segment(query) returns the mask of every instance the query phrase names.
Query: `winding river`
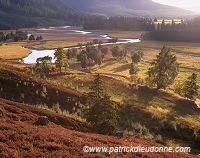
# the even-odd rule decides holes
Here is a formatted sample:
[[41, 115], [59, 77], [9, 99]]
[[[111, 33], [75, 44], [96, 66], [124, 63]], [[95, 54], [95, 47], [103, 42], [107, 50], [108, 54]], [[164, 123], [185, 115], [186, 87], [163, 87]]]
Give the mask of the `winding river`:
[[[49, 34], [41, 31], [63, 31], [67, 32], [71, 34], [74, 34], [79, 35], [77, 34], [83, 35], [83, 34], [88, 36], [83, 37], [81, 38], [95, 39], [102, 40], [107, 39], [105, 40], [112, 39], [112, 38], [107, 35], [94, 34], [91, 32], [82, 31], [78, 30], [67, 30], [66, 28], [72, 27], [70, 26], [63, 26], [59, 27], [55, 27], [41, 28], [35, 30], [40, 32], [38, 33], [31, 33], [35, 36], [41, 35], [44, 37], [57, 37], [59, 36], [55, 36], [47, 35]], [[28, 56], [24, 58], [23, 59], [24, 63], [31, 64], [35, 64], [37, 58], [47, 56], [47, 55], [51, 56], [53, 60], [52, 59], [53, 64], [55, 62], [54, 55], [55, 49], [47, 50], [37, 50], [31, 49], [32, 53]], [[102, 45], [118, 44], [127, 43], [133, 43], [140, 42], [140, 39], [128, 39], [118, 38], [118, 42], [114, 43], [103, 43]], [[65, 38], [71, 38], [67, 36], [66, 36]], [[80, 48], [78, 47], [73, 47], [75, 48]], [[65, 49], [69, 49], [70, 48], [65, 48]]]

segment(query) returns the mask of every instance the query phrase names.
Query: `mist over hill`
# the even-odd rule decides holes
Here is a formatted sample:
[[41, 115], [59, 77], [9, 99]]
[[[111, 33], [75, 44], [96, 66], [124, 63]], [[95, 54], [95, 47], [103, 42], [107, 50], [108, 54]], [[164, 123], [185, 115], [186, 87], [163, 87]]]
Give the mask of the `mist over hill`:
[[93, 13], [106, 14], [104, 15], [111, 16], [133, 16], [144, 17], [148, 17], [155, 18], [153, 17], [164, 18], [172, 18], [185, 17], [190, 16], [195, 14], [196, 13], [179, 8], [165, 5], [153, 2], [152, 0], [108, 0], [110, 1], [104, 0], [100, 0], [102, 1], [96, 0], [64, 0], [66, 3], [79, 10], [88, 12]]

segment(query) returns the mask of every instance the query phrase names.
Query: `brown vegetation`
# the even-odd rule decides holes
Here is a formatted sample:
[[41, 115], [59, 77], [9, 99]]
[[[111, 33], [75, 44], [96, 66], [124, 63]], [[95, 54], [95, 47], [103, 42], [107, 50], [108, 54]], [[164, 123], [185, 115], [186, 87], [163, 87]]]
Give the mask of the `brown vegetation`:
[[[155, 146], [161, 146], [161, 145], [139, 138], [127, 136], [124, 138], [116, 139], [116, 137], [89, 133], [84, 133], [72, 130], [71, 129], [88, 131], [90, 127], [86, 123], [80, 122], [76, 120], [56, 114], [54, 114], [45, 110], [41, 110], [29, 105], [21, 104], [2, 99], [0, 99], [0, 105], [4, 107], [6, 116], [2, 117], [0, 123], [0, 142], [1, 140], [0, 147], [1, 150], [0, 155], [2, 157], [57, 157], [106, 157], [107, 153], [84, 153], [82, 149], [85, 145], [93, 147], [95, 146], [99, 147], [118, 146], [142, 146], [146, 147]], [[157, 157], [161, 158], [168, 157], [172, 157], [176, 158], [181, 157], [183, 158], [196, 157], [189, 154], [179, 153], [112, 153], [109, 157]], [[52, 122], [47, 126], [35, 125], [35, 122], [40, 115], [48, 115], [49, 120]], [[63, 118], [60, 125], [55, 121], [60, 119]]]

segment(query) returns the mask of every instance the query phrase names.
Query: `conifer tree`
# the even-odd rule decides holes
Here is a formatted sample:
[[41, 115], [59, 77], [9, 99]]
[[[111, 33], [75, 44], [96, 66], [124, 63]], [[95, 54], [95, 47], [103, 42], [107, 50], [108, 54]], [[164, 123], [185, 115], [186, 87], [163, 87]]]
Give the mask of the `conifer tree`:
[[103, 82], [101, 79], [99, 74], [95, 76], [92, 84], [91, 89], [93, 92], [90, 93], [88, 99], [89, 107], [86, 120], [91, 123], [96, 129], [100, 134], [105, 134], [112, 135], [116, 132], [118, 124], [117, 118], [118, 120], [117, 110], [114, 105], [114, 104], [110, 99], [110, 97], [106, 95], [103, 91]]
[[149, 68], [148, 72], [149, 78], [152, 84], [155, 84], [157, 87], [157, 89], [161, 89], [161, 88], [165, 89], [168, 86], [172, 84], [175, 78], [178, 74], [179, 68], [179, 64], [177, 63], [177, 59], [175, 55], [171, 53], [170, 48], [163, 46], [162, 50], [161, 51], [157, 57], [157, 58], [152, 61], [154, 62], [151, 62], [152, 67], [150, 68]]
[[66, 54], [63, 48], [59, 47], [59, 49], [58, 47], [54, 54], [54, 59], [56, 59], [55, 64], [56, 64], [56, 68], [57, 66], [60, 70], [60, 74], [63, 66], [64, 67], [67, 68], [68, 67], [68, 63], [66, 61]]
[[183, 90], [185, 94], [185, 95], [193, 97], [196, 96], [198, 96], [198, 89], [200, 88], [197, 84], [197, 74], [194, 73], [189, 77], [188, 78], [185, 82], [184, 85]]

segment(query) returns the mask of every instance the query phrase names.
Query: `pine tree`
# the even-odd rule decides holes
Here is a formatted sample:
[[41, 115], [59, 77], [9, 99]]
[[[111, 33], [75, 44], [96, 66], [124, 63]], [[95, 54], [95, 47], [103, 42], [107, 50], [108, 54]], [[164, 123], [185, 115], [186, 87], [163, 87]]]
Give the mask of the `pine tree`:
[[29, 40], [35, 40], [35, 39], [34, 35], [30, 35]]
[[117, 121], [118, 117], [117, 115], [117, 111], [113, 104], [113, 103], [108, 96], [104, 96], [103, 98], [100, 98], [95, 101], [95, 103], [91, 106], [89, 110], [88, 115], [87, 121], [94, 125], [94, 128], [95, 126], [97, 130], [100, 134], [104, 134], [113, 135], [117, 130], [117, 126], [118, 122]]
[[101, 79], [99, 74], [98, 74], [94, 76], [94, 81], [93, 79], [92, 86], [89, 88], [94, 92], [90, 92], [90, 94], [97, 98], [101, 98], [104, 94], [103, 89], [103, 80]]
[[161, 51], [157, 57], [157, 58], [152, 61], [154, 62], [151, 62], [152, 67], [150, 68], [149, 68], [148, 72], [149, 78], [152, 84], [155, 84], [157, 87], [157, 89], [161, 89], [161, 88], [165, 89], [168, 86], [172, 84], [175, 78], [178, 74], [179, 68], [179, 64], [177, 63], [177, 59], [175, 55], [171, 53], [170, 48], [163, 46], [162, 50]]
[[66, 54], [63, 48], [59, 47], [59, 49], [58, 47], [54, 54], [54, 59], [56, 59], [55, 64], [56, 64], [56, 68], [57, 66], [60, 70], [60, 74], [63, 66], [64, 67], [67, 68], [68, 67], [68, 63], [66, 61]]
[[103, 91], [103, 82], [101, 79], [99, 74], [97, 75], [96, 75], [93, 81], [91, 88], [91, 90], [93, 90], [94, 91], [89, 94], [88, 99], [89, 107], [86, 120], [91, 123], [96, 129], [100, 134], [104, 134], [113, 135], [117, 130], [118, 123], [117, 118], [118, 120], [117, 110], [114, 106], [114, 104], [110, 99], [110, 97], [106, 95]]
[[160, 22], [159, 24], [158, 22], [157, 29], [158, 30], [162, 29], [161, 28]]
[[184, 85], [183, 90], [186, 96], [192, 96], [190, 97], [198, 96], [198, 90], [200, 87], [196, 84], [197, 82], [197, 74], [194, 73], [189, 77], [188, 78], [185, 82]]
[[161, 24], [161, 29], [165, 29], [165, 21], [164, 18]]

